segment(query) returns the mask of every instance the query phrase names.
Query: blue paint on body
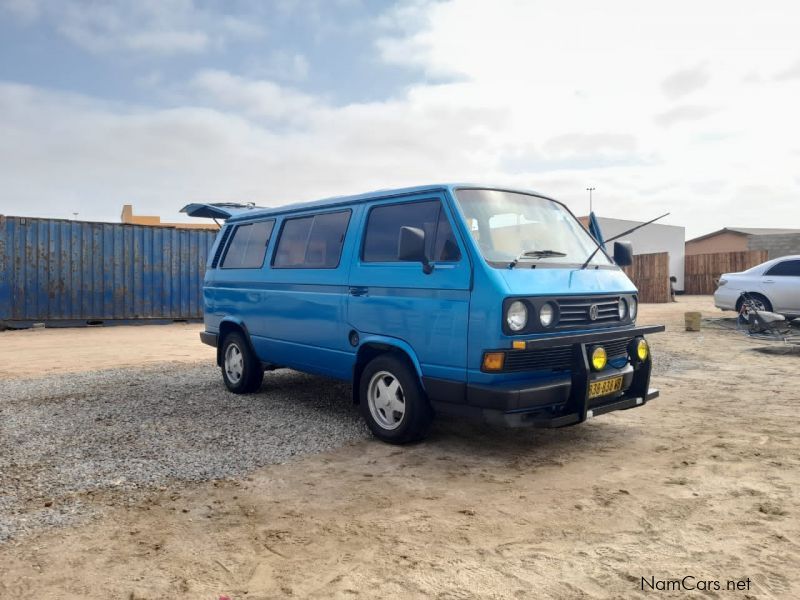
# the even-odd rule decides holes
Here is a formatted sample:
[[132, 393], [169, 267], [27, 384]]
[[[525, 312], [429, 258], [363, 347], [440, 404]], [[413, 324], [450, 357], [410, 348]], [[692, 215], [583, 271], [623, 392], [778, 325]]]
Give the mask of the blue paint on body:
[[[351, 380], [359, 348], [371, 343], [394, 347], [407, 355], [421, 376], [452, 381], [481, 384], [551, 377], [552, 373], [488, 373], [480, 371], [484, 351], [497, 348], [511, 349], [512, 340], [564, 335], [560, 332], [513, 336], [503, 333], [503, 300], [515, 296], [565, 296], [635, 294], [636, 289], [624, 272], [615, 266], [580, 270], [578, 266], [498, 268], [485, 261], [454, 196], [459, 187], [488, 187], [458, 184], [446, 184], [382, 191], [273, 208], [243, 211], [228, 218], [227, 228], [267, 219], [276, 220], [262, 269], [207, 269], [204, 286], [205, 322], [207, 332], [218, 333], [222, 321], [232, 316], [246, 325], [254, 348], [261, 361], [346, 380]], [[364, 262], [361, 253], [369, 209], [384, 204], [439, 199], [453, 229], [461, 258], [455, 262], [435, 264], [432, 273], [424, 274], [418, 262]], [[352, 210], [339, 265], [329, 269], [275, 269], [271, 265], [283, 220], [344, 209]], [[359, 346], [350, 345], [350, 332], [359, 334]], [[222, 232], [210, 251], [213, 257]], [[364, 294], [352, 295], [353, 290], [367, 290]]]

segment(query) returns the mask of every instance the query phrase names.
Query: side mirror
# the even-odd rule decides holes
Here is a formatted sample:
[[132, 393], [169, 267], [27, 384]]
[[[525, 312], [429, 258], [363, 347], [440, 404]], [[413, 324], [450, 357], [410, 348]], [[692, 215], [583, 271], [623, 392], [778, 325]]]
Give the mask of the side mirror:
[[614, 243], [614, 260], [617, 265], [622, 267], [629, 266], [633, 263], [633, 251], [631, 242], [626, 241], [618, 242], [620, 241]]
[[398, 257], [399, 261], [420, 262], [423, 266], [423, 272], [427, 274], [431, 273], [433, 269], [425, 253], [425, 232], [421, 229], [413, 227], [401, 226], [400, 230], [398, 246]]

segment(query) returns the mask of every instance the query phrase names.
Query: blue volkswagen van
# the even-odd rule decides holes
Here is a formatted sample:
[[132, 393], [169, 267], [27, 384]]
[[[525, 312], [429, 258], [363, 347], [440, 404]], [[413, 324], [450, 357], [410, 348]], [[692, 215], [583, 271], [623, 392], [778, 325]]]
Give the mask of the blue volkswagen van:
[[285, 367], [352, 382], [353, 397], [373, 434], [386, 442], [405, 443], [423, 438], [436, 414], [456, 414], [514, 426], [563, 427], [603, 413], [640, 406], [659, 395], [649, 387], [652, 360], [645, 334], [664, 330], [663, 326], [637, 326], [638, 292], [620, 267], [631, 263], [630, 244], [616, 242], [612, 258], [562, 203], [534, 192], [472, 185], [439, 185], [377, 192], [267, 209], [218, 205], [189, 205], [183, 210], [192, 215], [226, 218], [210, 255], [204, 282], [205, 326], [201, 341], [215, 347], [225, 386], [234, 394], [258, 391], [265, 370]]

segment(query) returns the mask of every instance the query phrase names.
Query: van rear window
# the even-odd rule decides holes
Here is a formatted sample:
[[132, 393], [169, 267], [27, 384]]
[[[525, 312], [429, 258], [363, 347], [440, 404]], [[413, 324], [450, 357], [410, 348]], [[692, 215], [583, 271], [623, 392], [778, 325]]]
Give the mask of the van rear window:
[[315, 268], [330, 269], [338, 267], [345, 236], [350, 217], [350, 210], [341, 212], [327, 213], [285, 220], [279, 239], [273, 264], [274, 268]]
[[400, 228], [406, 226], [422, 229], [426, 235], [426, 253], [430, 260], [444, 262], [460, 260], [460, 252], [448, 219], [439, 201], [423, 201], [373, 207], [369, 215], [366, 231], [362, 258], [366, 262], [398, 262], [397, 256]]
[[233, 232], [233, 235], [220, 268], [258, 268], [262, 267], [274, 224], [274, 220], [246, 224], [237, 226]]

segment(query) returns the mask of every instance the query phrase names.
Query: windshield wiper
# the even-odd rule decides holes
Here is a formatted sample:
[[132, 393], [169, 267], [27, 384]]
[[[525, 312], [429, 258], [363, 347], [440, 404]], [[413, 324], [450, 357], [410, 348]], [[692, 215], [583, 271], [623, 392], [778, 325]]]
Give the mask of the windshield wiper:
[[[669, 215], [671, 213], [666, 213], [649, 221], [638, 225], [604, 241], [606, 243], [616, 240], [635, 231]], [[602, 247], [593, 236], [590, 237], [594, 240], [597, 246], [582, 265], [580, 269], [585, 269], [592, 259]]]
[[509, 269], [514, 268], [519, 261], [524, 258], [537, 258], [560, 257], [568, 256], [565, 253], [552, 250], [534, 250], [532, 251], [526, 251], [522, 253], [509, 263]]
[[579, 269], [585, 269], [592, 259], [597, 253], [601, 248], [601, 245], [598, 244], [597, 246], [582, 265]]

